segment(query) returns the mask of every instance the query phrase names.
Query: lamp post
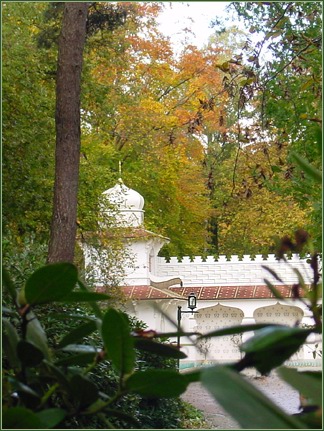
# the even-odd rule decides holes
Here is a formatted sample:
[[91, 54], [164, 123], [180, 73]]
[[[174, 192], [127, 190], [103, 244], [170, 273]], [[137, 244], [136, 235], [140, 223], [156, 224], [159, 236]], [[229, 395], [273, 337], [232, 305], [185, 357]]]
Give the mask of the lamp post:
[[[188, 296], [187, 301], [187, 305], [190, 310], [185, 310], [183, 311], [181, 306], [178, 306], [177, 319], [177, 333], [178, 331], [177, 340], [177, 347], [180, 351], [180, 326], [181, 322], [182, 314], [187, 313], [192, 313], [190, 314], [198, 313], [198, 311], [193, 311], [197, 306], [196, 307], [197, 302], [197, 298], [195, 294], [191, 292]], [[178, 371], [180, 368], [180, 361], [178, 358], [177, 363]]]

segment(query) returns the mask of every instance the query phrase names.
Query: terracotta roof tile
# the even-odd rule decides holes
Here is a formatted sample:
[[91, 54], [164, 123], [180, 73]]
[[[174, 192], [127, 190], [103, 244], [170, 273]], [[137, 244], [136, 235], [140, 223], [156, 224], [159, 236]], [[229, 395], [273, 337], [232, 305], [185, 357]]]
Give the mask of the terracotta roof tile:
[[121, 288], [123, 292], [127, 299], [135, 299], [139, 300], [148, 299], [165, 299], [169, 298], [182, 299], [187, 299], [178, 294], [180, 293], [175, 292], [170, 289], [166, 289], [157, 288], [152, 286], [144, 285], [140, 286], [122, 286]]
[[[192, 293], [196, 294], [198, 300], [211, 300], [242, 299], [261, 299], [274, 298], [274, 295], [266, 285], [233, 286], [183, 287], [157, 288], [152, 286], [144, 285], [138, 286], [122, 286], [121, 288], [124, 294], [127, 299], [143, 300], [148, 299], [166, 299], [170, 298], [186, 300], [188, 295]], [[285, 298], [292, 298], [292, 286], [275, 286], [279, 293]], [[97, 291], [104, 291], [104, 288], [97, 288]], [[300, 289], [300, 296], [302, 293]]]

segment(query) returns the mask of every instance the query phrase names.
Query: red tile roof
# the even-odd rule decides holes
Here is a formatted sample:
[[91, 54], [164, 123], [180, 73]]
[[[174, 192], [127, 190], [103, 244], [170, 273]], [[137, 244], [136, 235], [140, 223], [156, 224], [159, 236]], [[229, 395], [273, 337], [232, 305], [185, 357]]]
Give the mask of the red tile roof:
[[[199, 300], [234, 299], [259, 299], [274, 298], [274, 295], [266, 285], [236, 286], [226, 286], [190, 287], [171, 287], [167, 289], [160, 289], [150, 286], [141, 286], [124, 286], [121, 288], [127, 299], [143, 300], [146, 299], [159, 299], [176, 298], [186, 300], [188, 295], [194, 292]], [[276, 286], [276, 288], [283, 298], [292, 298], [292, 286]]]
[[146, 299], [165, 299], [169, 298], [184, 299], [179, 293], [170, 289], [163, 289], [151, 286], [144, 285], [140, 286], [122, 286], [122, 290], [127, 299], [137, 299], [141, 300]]

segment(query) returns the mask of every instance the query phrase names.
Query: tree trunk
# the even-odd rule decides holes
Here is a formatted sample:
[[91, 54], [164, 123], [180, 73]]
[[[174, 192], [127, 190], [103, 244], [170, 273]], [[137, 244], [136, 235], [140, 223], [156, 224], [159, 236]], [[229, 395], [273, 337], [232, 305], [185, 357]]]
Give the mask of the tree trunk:
[[86, 32], [86, 24], [88, 8], [88, 3], [66, 2], [64, 9], [62, 27], [59, 41], [56, 92], [56, 112], [55, 116], [56, 126], [55, 182], [52, 220], [48, 256], [48, 263], [59, 262], [73, 262], [76, 237], [77, 203], [80, 150], [80, 105], [81, 77], [83, 54]]

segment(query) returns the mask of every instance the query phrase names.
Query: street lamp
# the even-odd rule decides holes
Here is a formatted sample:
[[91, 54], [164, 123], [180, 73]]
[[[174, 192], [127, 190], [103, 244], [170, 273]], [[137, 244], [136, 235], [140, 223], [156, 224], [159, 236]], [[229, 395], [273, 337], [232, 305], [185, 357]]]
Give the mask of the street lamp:
[[[198, 313], [198, 311], [193, 311], [197, 306], [197, 298], [195, 294], [191, 292], [188, 296], [187, 301], [187, 305], [190, 310], [185, 310], [183, 311], [181, 306], [178, 306], [177, 321], [177, 333], [178, 331], [177, 340], [177, 347], [180, 351], [180, 326], [182, 315], [182, 314], [187, 313], [192, 313], [190, 314]], [[180, 361], [178, 358], [178, 371], [180, 367]]]

